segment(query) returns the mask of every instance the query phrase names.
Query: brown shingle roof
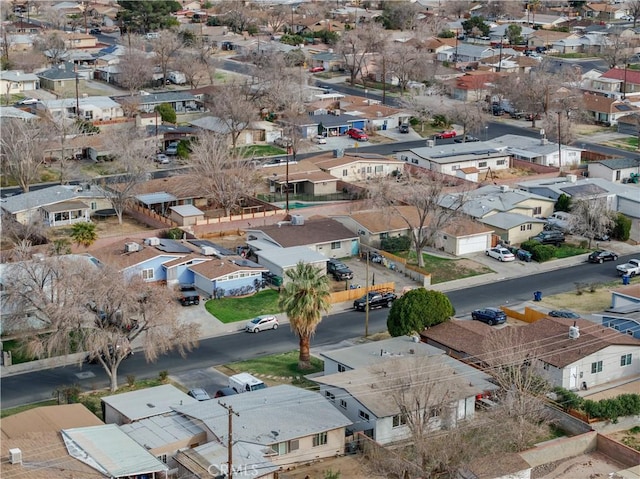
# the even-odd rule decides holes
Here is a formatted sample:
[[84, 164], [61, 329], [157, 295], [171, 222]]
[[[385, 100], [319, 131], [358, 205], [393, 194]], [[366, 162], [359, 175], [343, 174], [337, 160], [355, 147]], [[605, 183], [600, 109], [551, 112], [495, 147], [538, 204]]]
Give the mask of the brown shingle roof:
[[[92, 255], [103, 263], [120, 270], [136, 265], [158, 256], [167, 256], [167, 261], [186, 255], [183, 253], [167, 253], [159, 250], [152, 246], [147, 246], [143, 244], [141, 240], [128, 238], [121, 241], [113, 243], [98, 249], [90, 251]], [[138, 244], [140, 248], [138, 251], [127, 253], [125, 250], [125, 243], [134, 242]]]
[[453, 350], [462, 352], [474, 357], [480, 356], [483, 352], [482, 347], [482, 343], [484, 339], [495, 331], [492, 327], [480, 322], [463, 320], [452, 320], [437, 325], [425, 330], [421, 334], [422, 340], [431, 340]]
[[323, 170], [355, 164], [361, 162], [369, 162], [367, 163], [377, 162], [383, 164], [405, 164], [402, 161], [376, 154], [346, 154], [342, 157], [338, 158], [334, 158], [331, 153], [326, 155], [320, 155], [309, 159], [314, 162], [317, 167]]
[[356, 234], [352, 232], [340, 223], [330, 218], [319, 217], [317, 218], [307, 219], [303, 225], [285, 225], [281, 227], [277, 225], [268, 225], [256, 230], [261, 231], [282, 247], [303, 246], [314, 244], [331, 242], [357, 238]]
[[82, 404], [67, 404], [69, 405], [49, 406], [44, 406], [32, 409], [13, 415], [3, 418], [0, 426], [3, 442], [32, 433], [58, 432], [62, 429], [66, 429], [79, 427], [103, 425], [104, 423], [96, 416], [92, 413]]

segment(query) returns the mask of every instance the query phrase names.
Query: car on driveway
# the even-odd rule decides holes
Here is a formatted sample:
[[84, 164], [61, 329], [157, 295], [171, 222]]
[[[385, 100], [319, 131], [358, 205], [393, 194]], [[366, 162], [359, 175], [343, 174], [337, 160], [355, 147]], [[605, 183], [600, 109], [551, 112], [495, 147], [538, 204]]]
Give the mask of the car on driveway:
[[326, 144], [327, 142], [326, 137], [325, 137], [321, 135], [316, 135], [313, 139], [312, 141], [317, 144]]
[[316, 73], [325, 71], [325, 68], [321, 66], [315, 66], [317, 67], [313, 67], [308, 70], [312, 73]]
[[455, 138], [454, 142], [457, 143], [477, 142], [480, 141], [479, 138], [469, 135], [465, 135], [460, 137]]
[[162, 164], [166, 164], [170, 163], [170, 160], [167, 155], [160, 153], [156, 155], [155, 161], [158, 163]]
[[204, 389], [200, 388], [194, 388], [190, 390], [189, 390], [187, 394], [192, 397], [199, 401], [203, 401], [210, 400], [211, 398], [207, 392]]
[[363, 130], [355, 128], [351, 128], [347, 130], [347, 135], [352, 138], [361, 141], [368, 141], [368, 137], [366, 133]]
[[255, 333], [266, 330], [272, 329], [274, 330], [278, 328], [279, 324], [278, 319], [273, 315], [262, 315], [264, 316], [259, 316], [251, 320], [246, 324], [245, 331]]
[[566, 310], [551, 310], [553, 311], [549, 311], [548, 316], [553, 317], [559, 318], [574, 319], [579, 319], [580, 315], [572, 311]]
[[34, 105], [40, 102], [40, 100], [35, 98], [26, 98], [17, 102], [17, 105]]
[[410, 129], [410, 128], [409, 124], [405, 123], [404, 123], [399, 126], [399, 132], [403, 134], [405, 134], [409, 133]]
[[486, 255], [502, 262], [513, 261], [515, 260], [515, 255], [510, 251], [506, 248], [502, 247], [496, 247], [486, 250]]
[[501, 310], [497, 308], [486, 308], [482, 309], [477, 309], [472, 312], [472, 319], [484, 322], [490, 326], [498, 324], [502, 324], [506, 322], [506, 314]]
[[445, 130], [435, 135], [435, 139], [441, 139], [454, 138], [457, 136], [457, 132], [454, 130]]
[[601, 264], [606, 261], [615, 261], [618, 259], [618, 255], [616, 253], [606, 250], [597, 250], [593, 252], [588, 256], [588, 262], [593, 263], [599, 263]]

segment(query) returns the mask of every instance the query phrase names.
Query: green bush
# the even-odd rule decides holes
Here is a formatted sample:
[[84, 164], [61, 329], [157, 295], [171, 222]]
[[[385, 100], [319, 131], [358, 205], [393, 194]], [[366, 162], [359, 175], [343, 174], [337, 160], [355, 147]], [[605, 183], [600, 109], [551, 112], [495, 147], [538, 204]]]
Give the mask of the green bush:
[[394, 302], [387, 319], [387, 327], [390, 334], [394, 337], [411, 334], [418, 333], [428, 327], [436, 325], [446, 321], [455, 314], [455, 309], [447, 296], [443, 293], [436, 291], [423, 288], [419, 288], [408, 292]]
[[407, 236], [401, 236], [397, 237], [384, 238], [381, 242], [381, 249], [388, 252], [393, 253], [403, 252], [409, 250], [411, 246], [411, 239]]
[[175, 227], [177, 228], [173, 228], [169, 229], [166, 233], [166, 237], [169, 239], [176, 240], [182, 239], [184, 232], [184, 231], [179, 228]]
[[616, 218], [614, 227], [611, 233], [612, 238], [616, 240], [623, 241], [627, 241], [629, 238], [632, 224], [631, 220], [621, 213], [618, 213]]
[[567, 410], [572, 409], [577, 410], [581, 408], [583, 402], [583, 398], [576, 393], [572, 391], [565, 389], [561, 387], [556, 387], [552, 390], [558, 397], [557, 401], [563, 409]]
[[549, 260], [554, 257], [556, 248], [552, 245], [548, 245], [537, 244], [531, 251], [533, 260], [541, 263]]
[[163, 122], [171, 123], [175, 124], [177, 120], [177, 116], [175, 110], [169, 103], [163, 103], [155, 107], [155, 111], [157, 111], [160, 115]]
[[611, 399], [604, 399], [599, 401], [585, 400], [582, 405], [582, 410], [591, 418], [609, 420], [616, 424], [619, 417], [636, 415], [640, 414], [640, 394], [624, 394]]

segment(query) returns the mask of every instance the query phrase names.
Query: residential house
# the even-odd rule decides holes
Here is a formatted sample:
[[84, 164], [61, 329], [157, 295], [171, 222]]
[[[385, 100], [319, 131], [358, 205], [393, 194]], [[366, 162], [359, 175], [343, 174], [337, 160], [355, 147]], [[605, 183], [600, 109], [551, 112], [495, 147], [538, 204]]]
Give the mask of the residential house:
[[214, 258], [210, 261], [206, 261], [191, 265], [187, 268], [193, 275], [193, 283], [197, 288], [213, 298], [218, 298], [226, 296], [240, 296], [248, 294], [258, 289], [257, 284], [262, 280], [262, 274], [269, 271], [266, 267], [239, 256], [231, 257], [224, 256], [219, 259]]
[[[499, 53], [499, 48], [485, 45], [476, 45], [465, 43], [459, 43], [457, 46], [443, 50], [437, 53], [437, 61], [444, 62], [456, 63], [457, 65], [481, 61], [483, 58], [493, 56]], [[515, 50], [508, 48], [503, 48], [503, 54], [509, 54], [513, 55], [517, 53]]]
[[[519, 244], [542, 231], [546, 221], [542, 219], [552, 214], [554, 209], [555, 201], [543, 196], [511, 188], [505, 185], [486, 185], [468, 193], [465, 197], [466, 201], [462, 207], [463, 212], [493, 230], [501, 240], [514, 244]], [[441, 207], [457, 207], [459, 200], [459, 194], [450, 194], [443, 197], [441, 201]]]
[[[537, 358], [532, 365], [548, 380], [551, 385], [571, 390], [583, 389], [597, 386], [613, 381], [636, 376], [640, 373], [640, 340], [628, 335], [583, 319], [570, 320], [547, 317], [520, 328], [523, 344], [531, 345], [531, 354]], [[450, 355], [481, 363], [484, 352], [483, 340], [490, 335], [503, 335], [509, 333], [503, 329], [494, 329], [482, 323], [465, 321], [450, 321], [421, 332], [422, 340], [431, 345], [442, 348]]]
[[628, 13], [627, 7], [622, 3], [600, 3], [590, 2], [585, 4], [582, 8], [585, 17], [604, 21], [619, 20]]
[[547, 197], [555, 201], [562, 193], [574, 199], [592, 199], [601, 198], [605, 200], [609, 209], [623, 214], [633, 219], [640, 219], [640, 197], [637, 186], [616, 183], [600, 178], [585, 178], [579, 179], [574, 175], [567, 175], [566, 177], [550, 178], [539, 180], [524, 181], [518, 184], [519, 189]]
[[265, 134], [264, 130], [257, 128], [252, 124], [234, 125], [232, 129], [229, 121], [213, 116], [206, 116], [190, 121], [189, 124], [199, 130], [211, 132], [227, 137], [231, 143], [231, 135], [237, 133], [240, 126], [242, 126], [242, 132], [237, 136], [236, 145], [251, 145], [257, 142], [263, 141]]
[[[411, 229], [417, 229], [420, 222], [417, 208], [410, 206], [398, 206], [386, 211], [375, 210], [355, 212], [348, 216], [336, 216], [335, 219], [360, 236], [360, 243], [379, 249], [383, 240], [389, 238], [411, 235]], [[452, 219], [435, 234], [433, 246], [455, 256], [478, 252], [482, 252], [491, 246], [491, 236], [494, 230], [465, 216]], [[423, 222], [426, 228], [429, 224], [429, 217]]]
[[[288, 161], [288, 158], [283, 161], [277, 161], [273, 163], [267, 163], [263, 165], [262, 173], [264, 181], [269, 185], [269, 193], [284, 194], [288, 188], [290, 193], [294, 195], [324, 196], [329, 195], [335, 195], [338, 191], [337, 185], [339, 180], [329, 172], [324, 171], [307, 159], [297, 162]], [[279, 208], [285, 208], [285, 203], [278, 203]], [[285, 198], [279, 197], [281, 200]]]
[[144, 447], [138, 444], [132, 439], [115, 424], [107, 424], [100, 426], [92, 426], [63, 429], [62, 436], [69, 454], [78, 460], [88, 465], [105, 476], [114, 479], [128, 479], [132, 477], [155, 479], [165, 478], [169, 470], [167, 466]]
[[[458, 176], [458, 170], [465, 168], [475, 168], [480, 175], [489, 171], [497, 171], [509, 168], [511, 153], [501, 146], [496, 144], [492, 141], [488, 142], [474, 142], [447, 144], [437, 144], [437, 140], [427, 143], [431, 146], [414, 148], [409, 150], [402, 150], [397, 153], [397, 158], [408, 164], [417, 166], [426, 170], [452, 176]], [[470, 179], [467, 175], [466, 179]]]
[[287, 271], [295, 268], [299, 261], [311, 265], [319, 269], [323, 272], [326, 272], [327, 257], [305, 246], [294, 246], [285, 248], [273, 247], [266, 247], [263, 249], [253, 251], [257, 258], [258, 263], [269, 270], [269, 272], [283, 279], [283, 284], [288, 283]]
[[627, 135], [638, 137], [640, 134], [640, 115], [636, 114], [630, 115], [626, 115], [618, 118], [617, 125], [617, 132]]
[[104, 397], [101, 400], [103, 413], [106, 424], [113, 424], [120, 425], [133, 423], [151, 417], [164, 415], [172, 412], [174, 406], [189, 405], [198, 401], [170, 384], [153, 387]]
[[625, 183], [636, 178], [640, 179], [640, 159], [634, 158], [616, 158], [590, 162], [587, 165], [589, 178], [601, 178], [614, 183]]
[[388, 130], [396, 128], [401, 124], [409, 121], [410, 116], [407, 112], [403, 110], [382, 105], [380, 101], [358, 96], [346, 96], [338, 100], [339, 106], [342, 113], [356, 117], [365, 118], [369, 129], [376, 130]]
[[527, 40], [527, 46], [530, 50], [534, 50], [538, 47], [543, 47], [548, 49], [552, 49], [553, 42], [572, 37], [573, 38], [578, 38], [577, 34], [569, 32], [560, 31], [545, 29], [541, 29], [535, 31]]
[[344, 153], [343, 156], [327, 154], [319, 155], [309, 159], [312, 162], [321, 170], [342, 181], [349, 182], [365, 181], [375, 177], [387, 177], [401, 173], [404, 169], [404, 163], [396, 159], [386, 157], [382, 155], [366, 153]]
[[484, 102], [487, 96], [491, 94], [493, 82], [500, 76], [494, 72], [478, 71], [473, 71], [465, 74], [452, 80], [450, 85], [451, 91], [450, 96], [454, 99], [466, 102]]
[[6, 95], [23, 94], [28, 95], [29, 92], [40, 88], [38, 75], [30, 73], [26, 73], [16, 70], [9, 71], [5, 70], [0, 72], [0, 95]]
[[53, 117], [57, 119], [78, 118], [91, 122], [98, 121], [107, 121], [125, 117], [121, 104], [106, 96], [88, 96], [90, 97], [71, 98], [52, 100], [44, 100], [37, 104], [37, 110], [45, 111]]
[[40, 82], [40, 88], [51, 91], [62, 97], [75, 97], [76, 88], [81, 89], [86, 87], [86, 81], [75, 69], [73, 63], [67, 62], [36, 74]]
[[615, 80], [619, 81], [621, 86], [619, 91], [622, 92], [631, 97], [630, 99], [634, 99], [634, 96], [640, 94], [640, 71], [627, 68], [613, 68], [603, 74], [601, 78]]
[[153, 112], [157, 106], [165, 103], [170, 104], [177, 114], [201, 111], [201, 107], [198, 101], [191, 93], [184, 91], [172, 91], [170, 92], [163, 92], [150, 94], [146, 93], [132, 96], [116, 97], [112, 97], [126, 109], [130, 109], [135, 108], [136, 111], [145, 112]]
[[345, 449], [345, 429], [351, 425], [351, 421], [328, 403], [318, 393], [287, 385], [282, 385], [242, 394], [225, 397], [224, 406], [216, 401], [207, 401], [175, 408], [179, 413], [192, 419], [194, 423], [206, 428], [209, 440], [225, 445], [228, 439], [228, 406], [238, 415], [233, 417], [233, 443], [261, 445], [262, 453], [261, 463], [266, 465], [270, 462], [278, 466], [290, 467], [298, 463], [306, 463], [311, 459], [315, 460], [342, 455]]
[[39, 117], [23, 109], [9, 106], [9, 107], [3, 106], [5, 107], [0, 107], [0, 121], [13, 118], [18, 119], [25, 121], [31, 121], [39, 119]]
[[46, 226], [57, 226], [68, 225], [78, 222], [90, 221], [91, 215], [97, 210], [111, 207], [106, 194], [100, 187], [93, 185], [58, 185], [4, 198], [0, 202], [0, 209], [18, 222], [25, 225], [34, 220], [42, 220]]
[[603, 124], [607, 126], [616, 125], [619, 118], [632, 114], [640, 112], [640, 108], [630, 103], [613, 98], [590, 93], [585, 93], [583, 97], [584, 109], [583, 111], [593, 119], [597, 124]]
[[568, 37], [554, 41], [552, 45], [552, 49], [562, 54], [575, 53], [581, 53], [583, 50], [583, 40], [579, 37]]
[[258, 228], [251, 228], [246, 229], [247, 244], [254, 250], [261, 250], [276, 247], [285, 248], [295, 246], [306, 246], [328, 258], [340, 258], [353, 256], [359, 254], [359, 239], [357, 235], [332, 218], [316, 217], [305, 219], [298, 214], [296, 219], [289, 222], [282, 222], [272, 225], [268, 225]]
[[22, 34], [37, 35], [41, 33], [44, 28], [40, 25], [20, 20], [8, 23], [5, 27], [8, 33], [13, 33]]
[[103, 45], [98, 45], [97, 38], [94, 36], [86, 33], [70, 32], [72, 33], [67, 32], [63, 37], [65, 43], [65, 47], [70, 50], [74, 50], [78, 49], [87, 50], [99, 48], [102, 48]]
[[512, 23], [524, 24], [532, 26], [533, 28], [537, 27], [541, 29], [551, 29], [562, 25], [567, 22], [568, 18], [563, 15], [557, 15], [537, 13], [532, 16], [528, 11], [527, 15], [513, 21]]
[[[401, 354], [384, 354], [385, 347], [376, 343], [376, 349], [382, 352], [369, 353], [372, 365], [312, 378], [320, 385], [320, 392], [330, 404], [347, 416], [353, 424], [350, 430], [354, 432], [362, 432], [382, 445], [411, 438], [411, 430], [408, 424], [412, 416], [429, 418], [425, 426], [433, 430], [456, 427], [459, 421], [472, 420], [474, 416], [476, 396], [497, 389], [486, 374], [448, 356], [439, 354], [425, 356], [413, 354], [408, 348]], [[363, 351], [362, 356], [368, 353]]]
[[330, 114], [311, 114], [305, 119], [299, 120], [298, 127], [303, 138], [309, 138], [320, 134], [329, 137], [346, 135], [347, 130], [351, 128], [362, 129], [366, 129], [368, 125], [367, 119], [361, 116], [357, 116], [346, 114], [342, 114], [340, 110], [335, 110]]
[[485, 58], [479, 63], [479, 68], [489, 67], [495, 72], [501, 72], [505, 74], [516, 73], [528, 73], [540, 66], [540, 58], [536, 58], [529, 56], [519, 54], [517, 55], [497, 55]]
[[603, 313], [599, 314], [603, 326], [611, 328], [640, 340], [640, 285], [635, 284], [619, 287], [611, 292], [612, 297], [611, 306]]
[[[31, 479], [67, 479], [71, 477], [78, 479], [94, 479], [108, 476], [96, 472], [93, 468], [70, 455], [60, 433], [61, 429], [88, 426], [98, 426], [104, 424], [82, 404], [67, 404], [69, 405], [43, 406], [28, 410], [3, 418], [0, 427], [0, 452], [3, 458], [0, 462], [0, 476], [6, 479], [21, 479], [27, 477]], [[45, 467], [54, 463], [56, 467]]]
[[436, 54], [442, 51], [456, 46], [457, 42], [456, 38], [447, 38], [429, 37], [423, 42], [422, 47], [427, 53]]
[[547, 166], [561, 166], [566, 167], [570, 165], [579, 165], [583, 149], [567, 145], [560, 145], [550, 142], [544, 137], [539, 139], [516, 135], [508, 134], [493, 139], [490, 143], [496, 148], [506, 150], [513, 158]]

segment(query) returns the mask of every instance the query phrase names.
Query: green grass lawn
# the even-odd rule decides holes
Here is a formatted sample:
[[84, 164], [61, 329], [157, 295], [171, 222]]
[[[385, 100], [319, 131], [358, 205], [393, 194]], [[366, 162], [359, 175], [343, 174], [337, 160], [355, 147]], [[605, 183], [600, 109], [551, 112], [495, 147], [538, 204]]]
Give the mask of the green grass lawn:
[[27, 355], [17, 340], [3, 340], [3, 350], [7, 351], [11, 351], [12, 355], [12, 364], [18, 364], [28, 362], [33, 360], [34, 358]]
[[206, 302], [205, 306], [208, 312], [224, 323], [228, 323], [247, 320], [259, 315], [279, 313], [278, 302], [279, 294], [276, 290], [267, 289], [248, 297], [238, 298], [213, 299]]
[[240, 155], [246, 158], [258, 157], [279, 155], [287, 153], [282, 149], [275, 146], [269, 145], [251, 145], [249, 146], [237, 148]]
[[564, 258], [575, 256], [577, 255], [589, 253], [591, 250], [584, 248], [579, 247], [578, 245], [565, 243], [558, 247], [557, 247], [555, 252], [554, 257], [559, 259]]
[[294, 377], [319, 372], [323, 370], [323, 361], [312, 356], [311, 361], [312, 368], [307, 370], [302, 371], [298, 369], [298, 357], [299, 353], [296, 349], [296, 351], [262, 357], [250, 360], [227, 364], [227, 368], [237, 373], [244, 372], [248, 372], [252, 374], [282, 377], [285, 378]]

